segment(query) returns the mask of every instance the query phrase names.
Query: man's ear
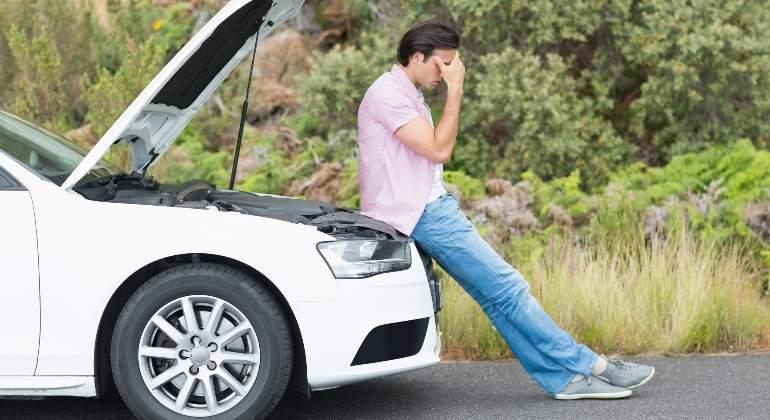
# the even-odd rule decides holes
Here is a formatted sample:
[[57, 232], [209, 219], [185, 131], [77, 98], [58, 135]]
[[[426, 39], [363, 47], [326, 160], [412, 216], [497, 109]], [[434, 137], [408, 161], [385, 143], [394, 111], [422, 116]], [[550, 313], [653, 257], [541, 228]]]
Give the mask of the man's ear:
[[418, 64], [424, 61], [424, 54], [420, 52], [416, 52], [411, 56], [410, 61], [411, 62], [417, 64]]

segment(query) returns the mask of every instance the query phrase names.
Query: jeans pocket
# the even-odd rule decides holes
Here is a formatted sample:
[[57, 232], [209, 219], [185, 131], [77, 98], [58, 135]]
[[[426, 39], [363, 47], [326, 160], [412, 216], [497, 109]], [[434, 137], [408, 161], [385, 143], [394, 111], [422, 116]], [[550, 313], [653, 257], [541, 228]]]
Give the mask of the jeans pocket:
[[438, 200], [433, 200], [435, 201], [428, 202], [425, 207], [424, 209], [424, 213], [426, 214], [430, 214], [434, 213], [439, 206]]
[[440, 208], [444, 205], [444, 200], [445, 200], [449, 197], [445, 194], [444, 194], [435, 199], [434, 200], [427, 203], [424, 210], [425, 213], [430, 214], [434, 213]]

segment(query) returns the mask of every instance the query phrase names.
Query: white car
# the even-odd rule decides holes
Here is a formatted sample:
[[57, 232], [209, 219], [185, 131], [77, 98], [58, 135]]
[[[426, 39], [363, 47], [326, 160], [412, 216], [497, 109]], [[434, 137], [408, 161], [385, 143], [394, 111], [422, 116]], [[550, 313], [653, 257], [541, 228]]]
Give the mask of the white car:
[[[267, 416], [287, 389], [305, 393], [438, 364], [440, 345], [436, 314], [440, 307], [440, 286], [415, 242], [385, 223], [328, 203], [218, 189], [203, 180], [164, 186], [145, 175], [234, 66], [250, 55], [256, 42], [298, 11], [302, 0], [238, 0], [228, 3], [168, 62], [87, 155], [61, 137], [0, 111], [0, 279], [2, 336], [0, 351], [0, 395], [103, 396], [116, 387], [128, 407], [140, 418], [169, 419], [192, 417], [241, 419]], [[133, 152], [132, 174], [120, 173], [102, 159], [114, 143], [127, 143]]]

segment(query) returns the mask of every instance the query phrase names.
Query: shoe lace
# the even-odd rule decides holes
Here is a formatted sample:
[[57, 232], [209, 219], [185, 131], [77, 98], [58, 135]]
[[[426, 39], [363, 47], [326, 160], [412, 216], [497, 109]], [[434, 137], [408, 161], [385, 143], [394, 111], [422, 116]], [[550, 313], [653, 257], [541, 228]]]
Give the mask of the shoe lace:
[[627, 364], [627, 363], [620, 359], [614, 358], [608, 358], [607, 360], [609, 364], [613, 365], [617, 369], [617, 373], [627, 376], [631, 375], [634, 369], [632, 365]]

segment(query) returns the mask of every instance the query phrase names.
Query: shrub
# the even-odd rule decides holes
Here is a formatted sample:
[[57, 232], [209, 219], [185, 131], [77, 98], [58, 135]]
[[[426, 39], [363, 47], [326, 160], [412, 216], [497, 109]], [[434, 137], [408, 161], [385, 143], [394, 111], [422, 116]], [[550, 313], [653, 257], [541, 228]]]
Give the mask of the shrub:
[[18, 69], [13, 82], [14, 88], [14, 97], [11, 106], [11, 111], [25, 118], [36, 121], [53, 130], [63, 130], [69, 128], [66, 98], [61, 58], [54, 44], [45, 30], [29, 42], [18, 27], [12, 26], [7, 34], [9, 48]]
[[207, 150], [207, 141], [197, 129], [195, 124], [191, 124], [181, 133], [179, 137], [158, 163], [151, 168], [150, 174], [165, 183], [181, 183], [193, 179], [202, 179], [214, 184], [220, 188], [227, 188], [229, 182], [232, 159], [231, 153], [224, 151], [217, 151]]
[[[0, 86], [10, 86], [18, 71], [29, 71], [34, 64], [27, 61], [23, 63], [16, 61], [16, 54], [11, 52], [10, 43], [9, 28], [14, 27], [16, 39], [25, 41], [28, 45], [39, 43], [41, 39], [45, 39], [47, 44], [46, 49], [57, 52], [60, 64], [56, 80], [69, 102], [67, 109], [67, 118], [82, 118], [82, 110], [79, 101], [79, 82], [82, 74], [93, 72], [95, 63], [94, 39], [101, 29], [93, 21], [89, 8], [78, 2], [54, 0], [7, 0], [0, 3], [0, 61]], [[0, 103], [11, 104], [16, 94], [16, 89], [26, 88], [23, 84], [29, 82], [15, 82], [12, 90], [0, 89]], [[34, 101], [43, 102], [45, 98], [38, 98]], [[44, 79], [32, 79], [38, 83]]]
[[[752, 138], [764, 145], [770, 136], [770, 105], [766, 93], [770, 87], [770, 47], [765, 30], [770, 24], [770, 10], [764, 1], [740, 0], [722, 1], [708, 0], [689, 4], [661, 0], [635, 4], [626, 9], [627, 18], [608, 22], [615, 49], [603, 48], [595, 61], [597, 69], [596, 75], [605, 80], [614, 74], [612, 83], [617, 94], [624, 95], [626, 107], [617, 107], [626, 116], [616, 124], [627, 138], [642, 146], [643, 157], [652, 163], [658, 163], [680, 153], [700, 150], [712, 144], [725, 144], [742, 137]], [[633, 81], [626, 81], [623, 73], [630, 75]]]
[[473, 178], [461, 171], [444, 170], [443, 175], [443, 180], [445, 183], [455, 185], [459, 190], [463, 200], [469, 199], [472, 200], [480, 198], [485, 194], [483, 183], [477, 179]]
[[527, 168], [547, 179], [580, 169], [587, 186], [599, 185], [610, 172], [638, 158], [651, 165], [662, 165], [677, 154], [731, 142], [734, 138], [749, 137], [759, 146], [766, 146], [770, 137], [770, 104], [765, 93], [770, 91], [770, 44], [763, 29], [770, 25], [770, 10], [762, 0], [701, 1], [693, 4], [661, 0], [647, 1], [586, 1], [419, 0], [408, 5], [418, 19], [439, 15], [455, 23], [463, 36], [463, 55], [468, 69], [466, 117], [461, 128], [456, 168], [478, 177], [491, 173], [514, 180]]
[[324, 137], [330, 133], [344, 129], [352, 129], [356, 127], [358, 106], [368, 87], [376, 78], [389, 69], [389, 65], [395, 62], [395, 47], [385, 38], [372, 35], [364, 37], [363, 44], [359, 47], [352, 46], [344, 47], [336, 46], [324, 55], [318, 54], [309, 74], [300, 81], [300, 89], [303, 117], [300, 135], [320, 135]]
[[281, 195], [294, 178], [294, 168], [289, 164], [289, 160], [285, 153], [279, 151], [275, 146], [276, 140], [274, 135], [260, 135], [254, 133], [255, 140], [251, 141], [244, 140], [244, 148], [241, 153], [248, 153], [250, 150], [260, 156], [259, 162], [251, 173], [247, 176], [237, 185], [237, 189], [245, 191], [275, 194]]
[[88, 107], [87, 119], [93, 123], [94, 131], [99, 136], [103, 135], [116, 119], [157, 73], [162, 66], [166, 51], [165, 45], [158, 38], [152, 37], [143, 43], [137, 45], [129, 40], [123, 47], [122, 61], [116, 71], [112, 72], [105, 68], [100, 68], [94, 81], [86, 81], [83, 86], [85, 101]]

